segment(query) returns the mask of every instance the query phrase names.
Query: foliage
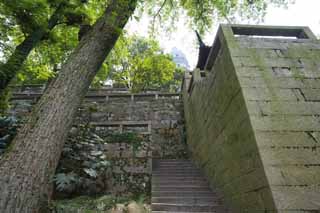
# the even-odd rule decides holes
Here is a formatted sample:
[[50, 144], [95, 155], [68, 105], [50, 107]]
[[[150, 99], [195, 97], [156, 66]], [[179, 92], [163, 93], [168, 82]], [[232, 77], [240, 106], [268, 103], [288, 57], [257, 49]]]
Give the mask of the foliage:
[[0, 92], [0, 116], [4, 116], [6, 114], [7, 110], [9, 107], [9, 102], [11, 95], [10, 90], [7, 88], [5, 89], [4, 90]]
[[74, 212], [76, 213], [81, 212], [85, 213], [92, 212], [104, 212], [107, 210], [111, 209], [116, 204], [118, 199], [115, 197], [108, 195], [107, 195], [97, 198], [96, 198], [85, 196], [81, 196], [73, 199], [67, 200], [58, 200], [53, 202], [51, 207], [53, 213], [67, 213]]
[[[54, 180], [56, 187], [56, 197], [73, 197], [79, 195], [97, 195], [109, 190], [109, 183], [112, 178], [112, 184], [126, 184], [128, 187], [128, 193], [137, 194], [143, 192], [150, 184], [145, 184], [146, 180], [145, 173], [140, 176], [135, 175], [135, 180], [122, 169], [128, 164], [127, 159], [111, 158], [107, 154], [106, 148], [110, 144], [118, 143], [127, 144], [132, 148], [133, 156], [137, 155], [145, 146], [146, 140], [145, 136], [133, 132], [119, 133], [114, 133], [105, 129], [93, 128], [89, 123], [92, 111], [96, 112], [97, 108], [96, 104], [90, 105], [79, 111], [80, 115], [75, 122], [79, 125], [73, 127], [70, 132], [68, 140], [64, 146], [61, 159]], [[125, 172], [121, 174], [113, 173], [114, 167]], [[147, 164], [146, 159], [136, 159], [137, 163]]]
[[[36, 45], [22, 68], [22, 72], [18, 74], [15, 84], [21, 82], [28, 83], [45, 83], [48, 79], [53, 78], [55, 74], [60, 68], [68, 56], [78, 43], [78, 27], [83, 24], [92, 24], [103, 12], [108, 1], [98, 0], [92, 0], [88, 1], [80, 0], [0, 0], [0, 49], [2, 53], [0, 61], [4, 64], [12, 55], [15, 48], [25, 40], [30, 35], [40, 28], [47, 30], [47, 34], [43, 37], [41, 42]], [[49, 27], [50, 23], [48, 22], [53, 13], [57, 13], [58, 21], [54, 29], [50, 31]], [[4, 74], [5, 70], [1, 70], [0, 75]], [[20, 69], [20, 65], [17, 67]]]
[[142, 139], [138, 134], [130, 132], [125, 132], [127, 133], [108, 133], [104, 135], [105, 141], [108, 143], [130, 143], [128, 144], [137, 143], [141, 143], [142, 141]]
[[110, 133], [104, 134], [104, 139], [106, 143], [126, 143], [132, 145], [134, 155], [136, 155], [136, 153], [140, 148], [142, 145], [144, 141], [144, 138], [140, 135], [136, 133], [130, 132], [126, 132], [124, 133]]
[[[15, 83], [44, 83], [55, 76], [72, 51], [78, 45], [78, 27], [82, 24], [93, 24], [102, 13], [109, 1], [100, 0], [0, 0], [0, 49], [3, 54], [0, 60], [4, 63], [12, 53], [17, 45], [21, 43], [28, 35], [38, 28], [46, 28], [50, 15], [54, 13], [59, 4], [63, 3], [63, 9], [61, 13], [59, 23], [33, 50], [18, 75]], [[174, 80], [175, 72], [179, 74], [180, 70], [172, 71], [174, 67], [169, 56], [161, 53], [158, 44], [153, 40], [135, 37], [122, 37], [117, 43], [114, 51], [109, 57], [107, 63], [103, 64], [92, 85], [96, 87], [102, 86], [109, 75], [117, 83], [124, 84], [134, 92], [146, 89], [163, 87], [168, 88], [169, 83], [179, 83]], [[202, 32], [210, 28], [213, 22], [219, 18], [226, 18], [233, 22], [242, 17], [248, 19], [261, 20], [268, 4], [273, 3], [280, 5], [284, 5], [293, 0], [232, 0], [228, 1], [220, 0], [165, 0], [161, 1], [153, 0], [140, 0], [135, 17], [137, 20], [144, 11], [152, 18], [152, 23], [157, 26], [173, 28], [179, 17], [187, 16], [191, 27], [198, 28]], [[146, 45], [150, 48], [148, 52], [144, 49]], [[140, 59], [136, 54], [142, 55]], [[178, 86], [174, 85], [172, 89]], [[159, 67], [163, 67], [162, 71]]]
[[53, 180], [56, 185], [56, 188], [60, 191], [73, 191], [75, 187], [79, 180], [79, 179], [78, 175], [73, 172], [69, 172], [71, 173], [59, 173], [54, 176]]
[[20, 125], [20, 123], [15, 117], [11, 116], [7, 116], [1, 117], [0, 115], [0, 155], [7, 149], [17, 132], [17, 130]]
[[[18, 82], [31, 83], [45, 83], [49, 79], [54, 77], [73, 50], [78, 44], [78, 35], [79, 27], [82, 23], [91, 24], [102, 14], [107, 1], [100, 0], [88, 1], [85, 5], [78, 2], [81, 0], [73, 0], [71, 5], [65, 9], [65, 16], [61, 24], [55, 27], [50, 33], [47, 40], [42, 41], [32, 52], [18, 76]], [[84, 20], [76, 23], [72, 20], [74, 13], [86, 16]], [[101, 74], [105, 68], [105, 67], [101, 67]]]
[[159, 45], [155, 40], [134, 36], [123, 36], [119, 40], [108, 58], [106, 63], [107, 63], [110, 70], [109, 76], [115, 83], [124, 85], [133, 92], [138, 92], [150, 89], [159, 89], [164, 85], [173, 80], [176, 67], [170, 55], [164, 54]]
[[269, 4], [275, 4], [278, 6], [285, 6], [289, 3], [293, 2], [295, 0], [161, 0], [163, 1], [155, 0], [141, 0], [138, 14], [146, 13], [152, 18], [151, 27], [152, 32], [156, 32], [159, 27], [172, 31], [176, 25], [177, 21], [182, 17], [187, 17], [187, 21], [191, 28], [197, 29], [201, 34], [210, 29], [215, 22], [221, 19], [225, 19], [229, 22], [235, 23], [239, 19], [243, 18], [257, 22], [261, 21], [265, 14], [266, 9]]
[[102, 153], [104, 152], [94, 149], [104, 141], [98, 136], [90, 131], [90, 126], [81, 124], [76, 128], [75, 126], [71, 131], [70, 136], [64, 147], [60, 164], [56, 172], [56, 174], [53, 180], [55, 184], [57, 191], [62, 192], [66, 195], [73, 196], [79, 194], [85, 194], [98, 193], [94, 190], [103, 190], [103, 186], [101, 189], [95, 189], [95, 182], [99, 182], [98, 178], [103, 177], [110, 167], [110, 162], [105, 159], [107, 157]]
[[25, 84], [34, 84], [45, 83], [48, 79], [53, 78], [60, 69], [62, 65], [75, 47], [78, 43], [77, 35], [78, 31], [78, 28], [73, 26], [59, 25], [53, 30], [51, 32], [48, 40], [42, 41], [30, 54], [17, 76], [17, 85], [21, 82]]
[[182, 81], [186, 70], [185, 69], [180, 67], [176, 67], [173, 77], [168, 81], [162, 84], [161, 89], [165, 91], [175, 92], [179, 92], [181, 89]]
[[[108, 195], [104, 195], [100, 197], [95, 197], [81, 196], [73, 199], [67, 200], [57, 200], [52, 202], [51, 207], [52, 213], [95, 213], [116, 212], [111, 210], [118, 206], [124, 206], [124, 212], [127, 212], [127, 208], [129, 204], [135, 203], [136, 198], [128, 197], [123, 197]], [[137, 201], [137, 205], [145, 212], [150, 212], [150, 210], [144, 206], [147, 202], [144, 199], [144, 195], [141, 195]]]

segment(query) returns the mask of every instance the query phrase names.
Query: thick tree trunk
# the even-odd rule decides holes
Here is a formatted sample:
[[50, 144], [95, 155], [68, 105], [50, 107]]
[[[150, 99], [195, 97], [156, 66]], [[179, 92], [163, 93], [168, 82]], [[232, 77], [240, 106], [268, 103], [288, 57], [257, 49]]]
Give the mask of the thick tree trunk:
[[60, 4], [52, 15], [48, 22], [47, 28], [40, 28], [34, 31], [29, 35], [25, 38], [25, 40], [16, 47], [14, 52], [13, 53], [9, 58], [6, 63], [0, 66], [0, 94], [1, 96], [1, 91], [5, 89], [9, 83], [15, 76], [17, 72], [18, 72], [32, 50], [43, 38], [46, 34], [52, 30], [58, 23], [58, 21], [61, 15], [60, 13], [63, 8], [63, 4]]
[[85, 35], [80, 42], [79, 45], [71, 55], [55, 80], [45, 92], [34, 109], [33, 113], [27, 123], [18, 134], [13, 143], [13, 147], [3, 158], [0, 163], [0, 212], [7, 213], [16, 212], [18, 213], [39, 212], [42, 205], [47, 202], [50, 197], [50, 192], [49, 188], [51, 179], [54, 174], [68, 131], [71, 127], [73, 118], [78, 107], [90, 84], [99, 68], [110, 51], [113, 47], [129, 17], [132, 15], [136, 5], [136, 0], [112, 0], [109, 4], [103, 16], [97, 21], [92, 30]]

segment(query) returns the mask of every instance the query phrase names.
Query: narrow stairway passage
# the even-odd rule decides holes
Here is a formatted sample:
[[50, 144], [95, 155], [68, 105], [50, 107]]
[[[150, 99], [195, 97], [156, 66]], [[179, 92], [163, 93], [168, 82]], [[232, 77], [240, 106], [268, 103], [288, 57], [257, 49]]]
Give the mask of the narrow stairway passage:
[[218, 192], [210, 189], [207, 181], [201, 173], [199, 169], [195, 167], [190, 160], [172, 159], [163, 159], [159, 160], [153, 160], [152, 183], [152, 213], [196, 212], [226, 213], [227, 211], [223, 204], [222, 197]]

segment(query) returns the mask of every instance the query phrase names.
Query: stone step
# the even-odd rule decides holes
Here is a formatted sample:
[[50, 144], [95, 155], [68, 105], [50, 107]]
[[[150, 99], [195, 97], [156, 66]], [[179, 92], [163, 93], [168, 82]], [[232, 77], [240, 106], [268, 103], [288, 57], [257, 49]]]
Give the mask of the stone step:
[[158, 171], [156, 172], [161, 171], [195, 171], [200, 172], [200, 170], [198, 168], [194, 167], [181, 167], [177, 168], [176, 166], [168, 167], [166, 166], [161, 167], [153, 168], [153, 171]]
[[153, 171], [158, 171], [156, 172], [161, 171], [195, 171], [200, 172], [200, 170], [198, 168], [194, 167], [178, 167], [180, 168], [174, 167], [172, 165], [172, 169], [171, 167], [162, 166], [164, 167], [153, 168]]
[[155, 191], [182, 191], [180, 192], [189, 191], [211, 191], [209, 187], [208, 186], [204, 186], [186, 185], [177, 185], [173, 187], [171, 186], [163, 186], [159, 185], [161, 186], [152, 186], [152, 190]]
[[210, 203], [221, 204], [222, 202], [220, 198], [218, 198], [210, 196], [203, 196], [185, 197], [178, 196], [174, 197], [175, 196], [171, 197], [167, 196], [168, 197], [152, 197], [152, 203], [175, 203], [180, 204], [184, 203], [196, 205], [194, 204], [206, 204]]
[[170, 176], [172, 177], [164, 176], [152, 176], [152, 180], [157, 181], [178, 181], [176, 182], [185, 181], [205, 181], [205, 178], [201, 176]]
[[[203, 177], [201, 172], [200, 171], [190, 170], [189, 171], [187, 170], [170, 171], [168, 170], [163, 170], [161, 171], [156, 171], [152, 172], [152, 175], [155, 176], [161, 175], [159, 176], [167, 175], [171, 175], [175, 174], [179, 175], [196, 174], [201, 176], [202, 177]], [[188, 177], [187, 175], [186, 177]]]
[[180, 182], [176, 181], [166, 181], [158, 182], [153, 180], [152, 182], [152, 186], [158, 187], [159, 186], [171, 187], [180, 186], [184, 186], [188, 187], [189, 186], [197, 186], [197, 187], [201, 186], [205, 187], [209, 187], [208, 183], [205, 181], [184, 181]]
[[180, 165], [192, 167], [197, 167], [190, 161], [188, 162], [155, 162], [154, 161], [153, 166], [157, 167], [155, 166], [167, 166]]
[[169, 191], [157, 190], [153, 190], [152, 193], [152, 197], [160, 197], [169, 196], [167, 197], [174, 196], [189, 197], [208, 196], [217, 197], [217, 194], [209, 190], [201, 191]]
[[168, 171], [172, 170], [174, 171], [185, 170], [195, 170], [199, 171], [199, 168], [195, 167], [187, 166], [175, 165], [169, 166], [163, 165], [165, 166], [159, 166], [155, 167], [154, 165], [153, 169], [152, 167], [153, 171], [157, 171], [170, 170]]
[[198, 168], [195, 166], [190, 162], [189, 163], [187, 162], [173, 163], [173, 162], [171, 163], [157, 163], [153, 164], [153, 167], [157, 168], [158, 167], [165, 167], [163, 166], [171, 167], [175, 166], [175, 167], [179, 168], [179, 166], [183, 167], [187, 167]]
[[180, 184], [205, 184], [209, 185], [208, 181], [203, 178], [199, 179], [190, 179], [172, 180], [164, 179], [166, 180], [158, 179], [152, 179], [152, 184], [154, 184], [175, 185], [173, 186]]
[[179, 165], [184, 166], [188, 166], [195, 167], [194, 163], [193, 165], [191, 161], [185, 161], [183, 162], [156, 162], [152, 165], [157, 166], [171, 166], [175, 165], [175, 166]]
[[180, 211], [186, 212], [184, 211], [193, 212], [213, 212], [218, 210], [221, 211], [225, 210], [223, 206], [219, 205], [213, 205], [215, 204], [209, 205], [202, 205], [196, 204], [198, 205], [182, 204], [176, 204], [158, 203], [152, 203], [152, 210], [157, 211], [173, 211], [182, 212]]
[[175, 160], [170, 161], [166, 160], [155, 160], [153, 161], [154, 165], [169, 164], [187, 164], [191, 166], [195, 165], [189, 160], [177, 160], [173, 161]]
[[202, 212], [192, 211], [152, 211], [152, 213], [232, 213], [224, 209], [217, 209], [209, 212], [200, 211]]
[[192, 161], [189, 159], [154, 159], [155, 162], [159, 163], [172, 162], [176, 163], [177, 162], [186, 162], [190, 163]]
[[157, 171], [152, 173], [153, 176], [162, 175], [174, 175], [172, 174], [183, 175], [192, 174], [192, 175], [196, 174], [197, 175], [201, 175], [202, 177], [202, 174], [198, 171], [186, 170], [182, 171], [184, 170], [176, 171], [170, 171], [166, 170], [168, 171], [162, 170], [164, 171]]
[[156, 165], [158, 166], [153, 166], [153, 169], [156, 170], [169, 169], [173, 170], [186, 169], [195, 169], [199, 170], [200, 169], [194, 166], [188, 165]]
[[194, 166], [194, 164], [190, 161], [164, 161], [160, 160], [162, 161], [155, 161], [154, 160], [153, 165], [180, 165], [178, 164], [183, 165]]
[[164, 172], [154, 171], [153, 173], [152, 171], [152, 176], [155, 177], [160, 176], [158, 177], [162, 176], [161, 177], [165, 176], [169, 176], [180, 175], [178, 176], [184, 175], [185, 179], [186, 178], [190, 177], [186, 174], [192, 174], [193, 176], [196, 175], [201, 177], [203, 178], [205, 177], [201, 174], [203, 173], [197, 172], [182, 172], [184, 171], [180, 172], [179, 171], [175, 172]]
[[169, 160], [160, 160], [154, 161], [152, 175], [152, 212], [158, 213], [165, 212], [169, 213], [196, 212], [224, 212], [223, 199], [221, 195], [216, 191], [210, 189], [208, 181], [204, 177], [199, 169], [193, 165], [191, 161], [187, 160], [175, 160], [171, 159]]
[[[188, 211], [182, 211], [184, 212], [178, 211], [180, 212], [174, 211], [152, 211], [152, 213], [191, 213], [190, 211], [186, 212]], [[213, 211], [211, 212], [191, 212], [194, 213], [218, 213], [218, 211]]]
[[153, 173], [152, 178], [161, 178], [166, 179], [183, 178], [187, 178], [185, 179], [190, 178], [188, 179], [193, 178], [200, 178], [204, 177], [202, 175], [197, 173], [186, 174], [180, 173], [182, 174], [176, 173], [178, 174], [154, 174]]

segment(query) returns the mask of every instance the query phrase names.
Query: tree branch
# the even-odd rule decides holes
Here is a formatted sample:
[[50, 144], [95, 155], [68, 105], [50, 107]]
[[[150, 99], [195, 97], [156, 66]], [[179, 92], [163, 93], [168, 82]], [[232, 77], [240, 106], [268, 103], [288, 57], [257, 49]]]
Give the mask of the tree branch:
[[161, 11], [164, 7], [167, 2], [167, 0], [164, 0], [160, 7], [156, 13], [153, 17], [152, 26], [152, 32], [154, 32], [154, 28], [156, 19], [158, 16], [161, 17], [160, 15]]

